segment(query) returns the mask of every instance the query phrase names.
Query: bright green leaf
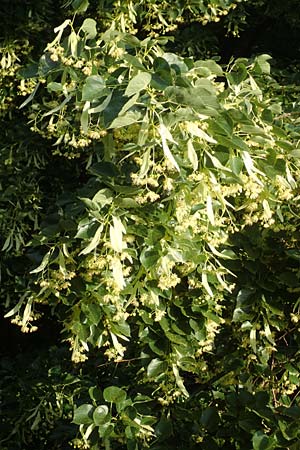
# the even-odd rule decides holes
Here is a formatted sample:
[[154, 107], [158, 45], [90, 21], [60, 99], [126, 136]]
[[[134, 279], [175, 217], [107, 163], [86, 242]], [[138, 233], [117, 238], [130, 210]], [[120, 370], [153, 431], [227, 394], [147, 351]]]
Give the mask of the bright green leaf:
[[98, 75], [94, 75], [87, 78], [82, 90], [82, 100], [85, 101], [89, 101], [91, 102], [96, 100], [103, 95], [102, 93], [105, 88], [105, 82], [103, 78]]
[[163, 373], [167, 370], [168, 365], [166, 361], [163, 361], [157, 358], [153, 359], [152, 359], [147, 368], [147, 373], [148, 377], [150, 377], [154, 378]]
[[129, 97], [130, 96], [138, 93], [145, 89], [149, 84], [151, 80], [151, 74], [147, 72], [140, 72], [130, 80], [127, 87], [125, 91], [125, 95]]
[[83, 424], [89, 424], [93, 423], [93, 412], [95, 408], [92, 405], [88, 404], [84, 404], [76, 408], [74, 412], [73, 423], [80, 425]]
[[88, 19], [85, 19], [81, 27], [81, 31], [82, 29], [86, 35], [86, 38], [89, 39], [93, 39], [96, 37], [97, 33], [97, 27], [96, 29], [97, 24], [95, 20], [90, 18], [86, 18]]
[[106, 388], [105, 388], [103, 392], [103, 394], [104, 400], [110, 403], [119, 403], [123, 402], [126, 398], [126, 392], [120, 388], [115, 386], [110, 386]]
[[106, 422], [110, 421], [109, 409], [108, 408], [106, 405], [101, 405], [97, 406], [93, 413], [93, 420], [96, 426], [97, 425], [98, 426]]

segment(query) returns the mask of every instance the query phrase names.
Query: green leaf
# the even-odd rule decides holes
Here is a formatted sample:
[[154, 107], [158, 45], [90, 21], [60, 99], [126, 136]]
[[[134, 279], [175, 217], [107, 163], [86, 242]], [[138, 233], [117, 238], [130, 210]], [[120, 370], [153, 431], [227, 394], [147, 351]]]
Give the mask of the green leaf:
[[138, 93], [134, 95], [124, 104], [124, 105], [120, 111], [119, 114], [119, 116], [121, 116], [127, 112], [130, 108], [136, 104], [137, 100], [139, 97], [139, 93]]
[[104, 161], [102, 162], [96, 163], [92, 165], [89, 169], [90, 172], [95, 175], [100, 177], [104, 177], [111, 178], [116, 177], [119, 173], [117, 168], [113, 163]]
[[143, 90], [150, 84], [151, 78], [151, 74], [147, 72], [140, 72], [130, 80], [127, 87], [125, 91], [125, 95], [129, 97], [130, 96], [138, 93]]
[[205, 132], [194, 122], [187, 122], [186, 124], [186, 128], [189, 133], [193, 136], [199, 137], [199, 138], [204, 140], [210, 143], [215, 144], [218, 142], [210, 136]]
[[77, 238], [83, 239], [85, 240], [92, 239], [98, 227], [96, 222], [95, 219], [86, 218], [82, 220], [81, 220], [78, 225], [78, 229], [77, 233], [74, 238]]
[[102, 393], [100, 389], [96, 386], [92, 386], [94, 387], [89, 388], [89, 395], [92, 400], [96, 402], [98, 402], [102, 400]]
[[36, 268], [34, 270], [30, 271], [31, 274], [38, 273], [44, 270], [48, 264], [50, 260], [50, 258], [52, 254], [53, 250], [51, 249], [45, 254], [40, 265]]
[[26, 298], [28, 294], [26, 291], [21, 297], [19, 301], [16, 306], [12, 308], [9, 312], [4, 315], [4, 318], [8, 318], [16, 314], [20, 309]]
[[248, 76], [248, 73], [244, 63], [237, 61], [236, 63], [235, 70], [232, 71], [226, 75], [228, 82], [229, 80], [229, 85], [238, 85], [244, 81]]
[[244, 165], [244, 164], [241, 158], [237, 157], [232, 157], [229, 162], [231, 169], [234, 174], [238, 176], [240, 173]]
[[295, 158], [300, 158], [300, 149], [294, 149], [296, 150], [292, 150], [289, 154], [291, 156]]
[[173, 434], [173, 430], [172, 421], [171, 419], [164, 416], [162, 416], [160, 420], [157, 425], [156, 424], [155, 431], [156, 435], [160, 438], [160, 441], [167, 439]]
[[255, 58], [255, 68], [258, 73], [270, 74], [270, 65], [268, 61], [273, 58], [269, 55], [267, 54], [263, 54], [258, 56]]
[[125, 115], [115, 118], [109, 126], [108, 129], [115, 128], [119, 128], [124, 127], [130, 125], [139, 121], [141, 117], [141, 113], [138, 111], [127, 111]]
[[103, 315], [103, 311], [100, 305], [91, 303], [89, 304], [82, 303], [82, 309], [83, 311], [86, 315], [91, 323], [91, 325], [97, 325], [101, 319]]
[[126, 392], [120, 388], [115, 386], [111, 386], [104, 389], [103, 394], [104, 400], [110, 403], [118, 403], [123, 402], [126, 398]]
[[143, 71], [145, 71], [145, 68], [139, 59], [136, 57], [127, 53], [126, 52], [123, 56], [123, 59], [128, 62], [131, 66]]
[[40, 82], [38, 82], [35, 86], [34, 90], [32, 92], [19, 107], [19, 109], [21, 109], [25, 107], [28, 103], [30, 103], [31, 99], [32, 101], [40, 85]]
[[90, 101], [86, 101], [82, 111], [81, 118], [81, 127], [84, 133], [86, 133], [88, 129], [89, 119], [89, 113]]
[[[56, 106], [52, 109], [46, 113], [45, 112], [42, 116], [43, 118], [53, 114], [63, 109], [66, 104], [71, 100], [72, 96], [71, 94], [67, 96], [60, 104]], [[24, 104], [20, 105], [23, 106], [23, 105]]]
[[165, 125], [161, 122], [160, 125], [159, 129], [162, 141], [162, 145], [165, 157], [166, 157], [174, 168], [180, 173], [180, 169], [178, 164], [170, 150], [166, 140], [168, 140], [176, 144], [171, 134]]
[[146, 247], [141, 253], [140, 258], [141, 264], [145, 267], [143, 268], [148, 269], [151, 267], [156, 263], [160, 256], [159, 252], [158, 251], [155, 247]]
[[71, 55], [75, 58], [77, 58], [77, 47], [79, 39], [75, 31], [72, 31], [70, 35], [69, 36], [68, 41], [69, 47], [71, 51]]
[[55, 82], [51, 82], [47, 84], [47, 89], [51, 92], [61, 92], [63, 91], [63, 87], [61, 83]]
[[95, 408], [92, 405], [88, 404], [84, 404], [76, 408], [74, 412], [73, 423], [80, 425], [83, 424], [89, 424], [93, 423], [93, 412]]
[[261, 431], [257, 431], [253, 436], [252, 440], [253, 444], [253, 449], [256, 450], [272, 450], [276, 448], [276, 442], [274, 438], [266, 435]]
[[130, 326], [126, 321], [120, 321], [117, 323], [112, 323], [111, 325], [111, 329], [113, 333], [122, 338], [125, 339], [125, 337], [130, 337], [131, 333]]
[[77, 12], [85, 12], [87, 9], [89, 5], [89, 0], [73, 0], [72, 5], [73, 9]]
[[93, 39], [95, 38], [97, 34], [97, 30], [96, 26], [97, 24], [95, 20], [90, 18], [86, 18], [88, 19], [85, 19], [81, 27], [81, 31], [82, 29], [86, 35], [86, 38], [89, 39]]
[[168, 365], [166, 361], [163, 361], [157, 358], [153, 359], [152, 359], [147, 368], [147, 375], [152, 378], [154, 378], [163, 373], [167, 370]]
[[94, 75], [87, 78], [82, 90], [82, 100], [85, 101], [91, 101], [91, 102], [96, 100], [103, 95], [103, 91], [105, 88], [105, 82], [103, 78], [98, 75]]
[[219, 415], [216, 407], [207, 407], [202, 413], [200, 420], [202, 424], [205, 428], [211, 432], [215, 431], [217, 429], [219, 421]]
[[94, 423], [98, 426], [106, 422], [110, 421], [109, 409], [108, 409], [107, 405], [100, 405], [98, 406], [97, 406], [93, 413], [93, 419]]
[[188, 68], [186, 64], [185, 63], [183, 58], [173, 53], [164, 53], [163, 55], [163, 59], [167, 62], [170, 67], [177, 68], [179, 73], [184, 73], [188, 71]]
[[165, 89], [165, 94], [173, 101], [181, 105], [185, 105], [189, 106], [193, 108], [199, 113], [206, 114], [210, 116], [216, 116], [220, 107], [214, 91], [210, 90], [208, 86], [199, 86], [192, 88], [188, 88], [176, 86], [170, 86]]
[[122, 252], [123, 248], [123, 234], [126, 234], [126, 230], [122, 222], [119, 217], [113, 216], [113, 222], [110, 226], [109, 230], [111, 247], [117, 252]]
[[[109, 442], [108, 437], [112, 434], [114, 427], [114, 426], [112, 423], [108, 422], [109, 423], [104, 423], [99, 425], [98, 428], [99, 437], [104, 438], [104, 442]], [[107, 446], [107, 449], [111, 448]], [[93, 450], [92, 447], [91, 450]]]
[[85, 255], [91, 252], [96, 248], [99, 243], [101, 238], [101, 234], [103, 229], [103, 224], [100, 224], [93, 238], [87, 247], [86, 247], [79, 253], [79, 257], [81, 255]]
[[172, 364], [172, 367], [176, 382], [177, 385], [182, 394], [187, 398], [189, 397], [189, 394], [185, 386], [182, 378], [180, 375], [179, 370], [176, 364]]
[[208, 193], [206, 201], [206, 206], [207, 216], [211, 225], [215, 225], [215, 220], [213, 206], [211, 194], [210, 196]]
[[254, 353], [258, 352], [257, 351], [257, 332], [255, 328], [253, 328], [250, 332], [250, 344]]
[[208, 70], [211, 74], [218, 76], [222, 76], [223, 75], [223, 71], [221, 67], [213, 60], [204, 60], [202, 61], [196, 61], [195, 63], [195, 67], [193, 70], [197, 71], [196, 72], [201, 74], [202, 73], [198, 70], [204, 69]]
[[[89, 114], [93, 114], [102, 112], [103, 111], [107, 108], [110, 103], [112, 96], [112, 92], [109, 92], [109, 94], [107, 96], [99, 105], [89, 109]], [[102, 92], [102, 94], [106, 94], [106, 90], [105, 88]]]
[[113, 197], [112, 191], [109, 189], [105, 188], [98, 191], [94, 196], [92, 200], [94, 202], [98, 203], [101, 207], [102, 208], [107, 205], [112, 203]]
[[[233, 313], [233, 319], [232, 317], [233, 322], [242, 322], [247, 321], [247, 320], [252, 318], [254, 314], [250, 314], [242, 308], [236, 307]], [[251, 327], [252, 329], [252, 326]]]

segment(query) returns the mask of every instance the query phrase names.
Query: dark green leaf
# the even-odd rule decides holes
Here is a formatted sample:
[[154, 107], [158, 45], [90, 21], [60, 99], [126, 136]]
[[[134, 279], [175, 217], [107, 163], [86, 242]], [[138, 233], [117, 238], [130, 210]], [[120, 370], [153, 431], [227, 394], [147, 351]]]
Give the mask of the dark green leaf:
[[172, 421], [166, 417], [164, 416], [163, 415], [155, 428], [156, 435], [159, 437], [160, 441], [166, 440], [167, 439], [173, 434], [173, 430]]
[[89, 5], [89, 0], [73, 0], [72, 5], [73, 9], [78, 12], [85, 12], [87, 9]]
[[276, 448], [276, 443], [275, 439], [266, 435], [261, 431], [257, 431], [253, 436], [252, 440], [253, 444], [253, 449], [256, 450], [272, 450]]
[[216, 407], [207, 407], [202, 413], [200, 420], [203, 426], [210, 431], [213, 431], [217, 429], [219, 421], [219, 417], [218, 412]]
[[160, 255], [158, 251], [155, 247], [148, 247], [141, 252], [140, 260], [143, 266], [147, 269], [151, 268], [157, 261], [159, 259]]
[[102, 393], [100, 389], [98, 387], [94, 386], [90, 388], [89, 389], [89, 393], [90, 397], [93, 401], [98, 402], [102, 400]]

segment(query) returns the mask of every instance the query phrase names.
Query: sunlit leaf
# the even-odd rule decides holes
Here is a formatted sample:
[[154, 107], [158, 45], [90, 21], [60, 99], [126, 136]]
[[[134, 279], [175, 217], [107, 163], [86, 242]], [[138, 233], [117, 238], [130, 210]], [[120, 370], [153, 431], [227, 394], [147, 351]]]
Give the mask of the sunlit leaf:
[[92, 75], [87, 78], [83, 87], [82, 92], [82, 100], [85, 101], [90, 101], [90, 102], [94, 101], [101, 96], [102, 96], [102, 92], [105, 88], [105, 82], [103, 78], [101, 76], [97, 75]]
[[123, 248], [123, 236], [126, 232], [125, 228], [123, 224], [119, 218], [115, 216], [113, 216], [113, 224], [110, 225], [110, 243], [112, 248], [117, 252], [122, 252]]
[[103, 394], [104, 400], [110, 403], [119, 403], [123, 402], [126, 398], [126, 392], [122, 389], [116, 386], [110, 386], [106, 388], [105, 388], [103, 392]]
[[92, 405], [88, 404], [84, 404], [76, 408], [74, 412], [73, 423], [80, 425], [81, 424], [91, 424], [93, 421], [93, 412], [95, 408]]
[[97, 27], [96, 29], [97, 24], [95, 20], [90, 18], [86, 18], [88, 19], [85, 19], [81, 27], [81, 31], [82, 29], [86, 35], [86, 38], [89, 39], [93, 39], [96, 37], [97, 33]]
[[102, 232], [103, 230], [103, 224], [100, 224], [93, 238], [87, 247], [86, 247], [78, 254], [81, 255], [85, 255], [92, 252], [98, 245], [100, 241]]
[[172, 136], [168, 130], [163, 123], [160, 123], [160, 128], [159, 128], [162, 141], [162, 145], [165, 156], [173, 167], [179, 172], [180, 172], [180, 170], [179, 166], [170, 150], [168, 146], [167, 141], [168, 140], [174, 143], [176, 143], [175, 142]]
[[140, 72], [130, 80], [127, 87], [125, 91], [125, 96], [130, 96], [138, 93], [146, 88], [149, 84], [151, 80], [151, 74], [147, 72]]

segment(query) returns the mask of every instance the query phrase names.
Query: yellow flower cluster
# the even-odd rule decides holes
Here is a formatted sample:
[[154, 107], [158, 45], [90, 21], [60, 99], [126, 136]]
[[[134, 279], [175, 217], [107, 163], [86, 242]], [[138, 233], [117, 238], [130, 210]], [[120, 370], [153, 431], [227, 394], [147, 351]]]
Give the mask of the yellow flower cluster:
[[30, 95], [33, 90], [35, 87], [36, 83], [33, 79], [29, 79], [25, 80], [26, 79], [21, 79], [19, 86], [18, 84], [18, 89], [20, 93], [20, 95], [25, 96]]
[[132, 178], [133, 185], [141, 186], [145, 186], [158, 187], [159, 185], [159, 183], [157, 179], [153, 177], [148, 177], [142, 178], [136, 173], [132, 173], [131, 176], [131, 180]]
[[140, 296], [139, 300], [140, 300], [141, 305], [146, 306], [151, 308], [155, 308], [159, 306], [159, 298], [157, 294], [156, 294], [152, 291], [148, 292], [143, 292]]
[[75, 438], [69, 443], [73, 448], [83, 450], [88, 450], [90, 448], [90, 444], [89, 443], [82, 440], [78, 438]]
[[248, 176], [244, 174], [240, 176], [243, 182], [243, 190], [247, 198], [254, 200], [258, 199], [264, 188], [263, 184], [259, 183], [259, 180], [255, 177]]
[[159, 276], [159, 278], [158, 287], [162, 290], [164, 290], [172, 288], [179, 284], [181, 280], [176, 274], [172, 273], [169, 273], [165, 274], [165, 273]]
[[182, 393], [179, 390], [175, 389], [174, 391], [174, 387], [168, 386], [168, 389], [170, 390], [167, 391], [166, 387], [163, 385], [160, 386], [164, 388], [164, 396], [157, 399], [159, 403], [163, 406], [167, 406], [176, 402], [182, 397]]
[[59, 291], [61, 291], [66, 289], [71, 286], [70, 285], [70, 280], [76, 276], [76, 273], [73, 271], [69, 271], [65, 273], [63, 273], [59, 270], [53, 271], [55, 270], [50, 270], [48, 273], [48, 278], [46, 279], [42, 278], [39, 282], [40, 287], [45, 288], [51, 289], [56, 292], [56, 295], [59, 295]]
[[126, 349], [123, 345], [118, 342], [115, 342], [113, 348], [111, 347], [107, 349], [104, 353], [104, 354], [108, 359], [109, 360], [113, 360], [117, 362], [122, 360], [124, 356]]
[[149, 202], [150, 203], [157, 201], [160, 197], [161, 196], [153, 191], [149, 190], [142, 194], [137, 195], [135, 199], [137, 203], [142, 205]]
[[[203, 341], [199, 342], [200, 348], [196, 351], [196, 356], [200, 356], [204, 353], [208, 352], [208, 353], [212, 351], [214, 346], [214, 339], [216, 335], [220, 330], [219, 329], [220, 325], [215, 322], [215, 321], [208, 319], [207, 318], [206, 325], [206, 339]], [[220, 323], [225, 323], [224, 319], [220, 319]]]
[[19, 314], [13, 317], [15, 318], [11, 319], [11, 323], [21, 327], [21, 331], [24, 333], [32, 333], [38, 330], [38, 327], [34, 325], [31, 323], [37, 320], [42, 316], [38, 313], [33, 313], [32, 311], [30, 315], [27, 319], [26, 324], [24, 324], [24, 322], [23, 318]]
[[82, 344], [80, 344], [78, 338], [76, 337], [74, 338], [72, 337], [68, 339], [68, 340], [70, 344], [70, 350], [72, 351], [72, 355], [71, 358], [74, 363], [80, 363], [85, 361], [89, 358], [88, 357], [85, 353], [86, 350]]
[[104, 268], [107, 266], [107, 262], [106, 258], [102, 255], [96, 256], [92, 255], [88, 255], [82, 263], [81, 266], [82, 268], [86, 269], [86, 271], [82, 271], [82, 275], [87, 282], [92, 281], [93, 277], [96, 276], [100, 276], [103, 272]]
[[48, 45], [47, 50], [50, 54], [50, 59], [55, 62], [59, 61], [66, 66], [71, 66], [77, 69], [81, 69], [82, 73], [86, 76], [91, 76], [93, 67], [98, 67], [102, 65], [102, 61], [100, 59], [87, 61], [81, 58], [76, 58], [72, 56], [65, 56], [65, 49], [59, 45], [49, 46]]
[[287, 181], [281, 176], [277, 175], [275, 179], [274, 185], [276, 189], [276, 195], [280, 201], [287, 201], [292, 199], [294, 195], [291, 187]]

